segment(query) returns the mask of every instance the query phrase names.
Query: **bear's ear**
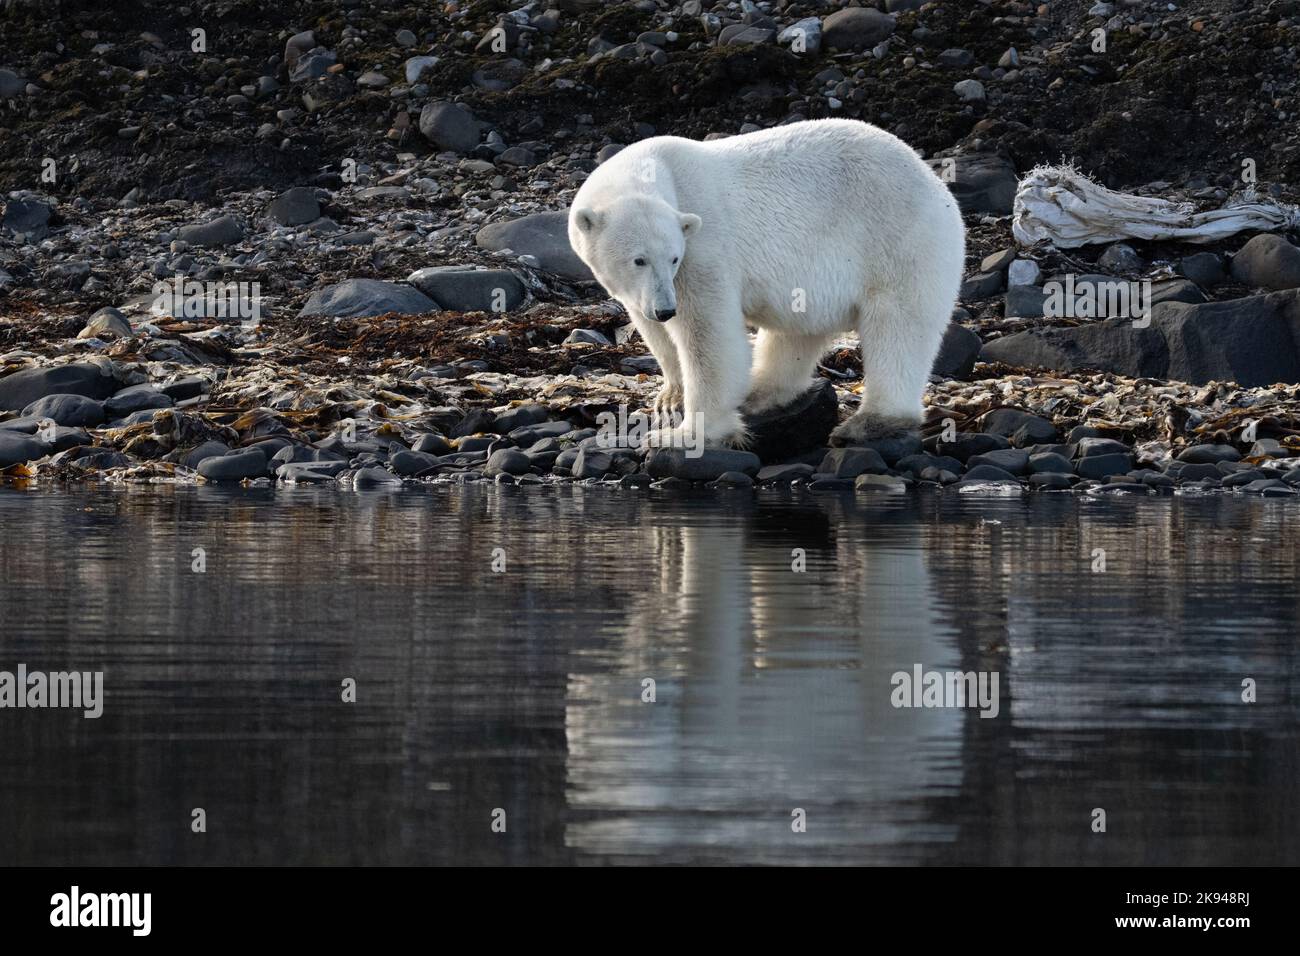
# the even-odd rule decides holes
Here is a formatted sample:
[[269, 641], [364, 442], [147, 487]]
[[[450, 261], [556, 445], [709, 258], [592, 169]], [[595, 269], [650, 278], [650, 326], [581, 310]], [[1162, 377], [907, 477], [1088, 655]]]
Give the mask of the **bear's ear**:
[[683, 235], [689, 237], [696, 233], [701, 225], [702, 221], [700, 217], [696, 215], [688, 213], [680, 213], [679, 218]]
[[597, 228], [601, 221], [601, 214], [595, 210], [590, 208], [581, 208], [575, 214], [575, 219], [580, 229], [584, 232], [592, 232]]

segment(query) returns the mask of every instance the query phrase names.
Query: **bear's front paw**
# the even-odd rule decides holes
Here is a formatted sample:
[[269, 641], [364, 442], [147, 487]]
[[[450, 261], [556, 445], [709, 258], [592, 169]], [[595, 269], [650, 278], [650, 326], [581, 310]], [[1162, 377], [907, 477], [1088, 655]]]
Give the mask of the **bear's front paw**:
[[679, 383], [665, 383], [654, 400], [652, 407], [655, 414], [661, 417], [670, 417], [683, 411], [684, 407], [684, 391]]
[[829, 441], [831, 446], [840, 447], [860, 446], [875, 440], [902, 438], [914, 434], [921, 423], [899, 418], [885, 418], [863, 415], [855, 415], [839, 425], [831, 433]]

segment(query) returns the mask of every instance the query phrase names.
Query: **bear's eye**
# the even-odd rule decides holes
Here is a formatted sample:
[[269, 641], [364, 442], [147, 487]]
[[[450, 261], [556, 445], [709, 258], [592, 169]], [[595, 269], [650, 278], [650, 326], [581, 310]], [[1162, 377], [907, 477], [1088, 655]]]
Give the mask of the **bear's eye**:
[[679, 258], [675, 256], [672, 260], [672, 264], [674, 265], [678, 264]]
[[634, 264], [639, 267], [643, 267], [646, 265], [646, 261], [643, 257], [639, 257], [634, 260]]

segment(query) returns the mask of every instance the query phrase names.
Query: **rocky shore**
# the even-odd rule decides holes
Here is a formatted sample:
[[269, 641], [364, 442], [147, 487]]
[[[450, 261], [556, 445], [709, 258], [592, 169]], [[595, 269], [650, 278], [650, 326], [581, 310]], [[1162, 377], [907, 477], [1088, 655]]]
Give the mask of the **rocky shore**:
[[[124, 13], [86, 2], [10, 2], [0, 8], [0, 187], [0, 477], [14, 483], [66, 480], [342, 483], [371, 488], [413, 481], [586, 482], [653, 487], [782, 485], [888, 494], [914, 487], [1156, 494], [1216, 490], [1289, 497], [1300, 488], [1300, 339], [1300, 252], [1293, 233], [1244, 233], [1212, 244], [1124, 241], [1065, 248], [1017, 245], [1010, 230], [1017, 180], [1038, 164], [1067, 160], [1112, 188], [1216, 209], [1243, 191], [1294, 204], [1300, 167], [1300, 2], [884, 2], [845, 9], [833, 3], [487, 2], [420, 5], [400, 2], [132, 4]], [[824, 359], [817, 384], [796, 406], [751, 422], [751, 449], [639, 450], [610, 440], [601, 423], [646, 407], [660, 386], [655, 360], [566, 244], [565, 209], [586, 174], [624, 145], [650, 135], [724, 136], [822, 115], [858, 117], [897, 132], [950, 180], [969, 227], [968, 276], [928, 393], [929, 420], [920, 437], [828, 450], [828, 430], [859, 401], [857, 343], [847, 340]], [[1054, 282], [1081, 293], [1115, 283], [1149, 284], [1149, 323], [1104, 309], [1062, 316], [1046, 305]]]

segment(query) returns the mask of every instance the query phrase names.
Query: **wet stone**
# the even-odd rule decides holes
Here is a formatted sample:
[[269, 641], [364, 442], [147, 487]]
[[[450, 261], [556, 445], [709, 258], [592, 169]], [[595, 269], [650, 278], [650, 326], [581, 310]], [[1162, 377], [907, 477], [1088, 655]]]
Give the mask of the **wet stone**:
[[261, 477], [265, 474], [267, 466], [266, 456], [260, 451], [255, 450], [205, 458], [198, 465], [198, 473], [207, 480], [216, 482], [229, 481], [234, 482]]

